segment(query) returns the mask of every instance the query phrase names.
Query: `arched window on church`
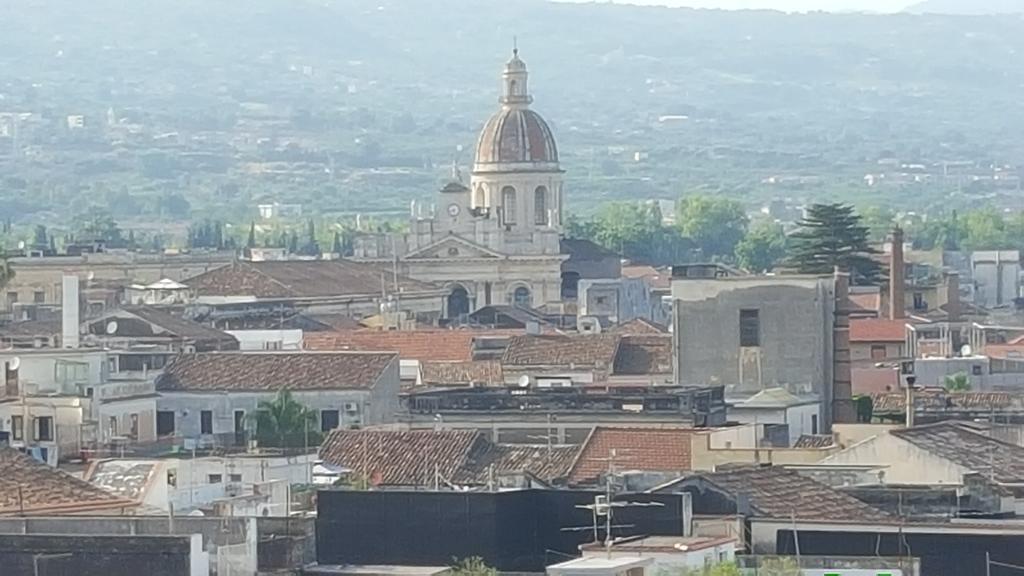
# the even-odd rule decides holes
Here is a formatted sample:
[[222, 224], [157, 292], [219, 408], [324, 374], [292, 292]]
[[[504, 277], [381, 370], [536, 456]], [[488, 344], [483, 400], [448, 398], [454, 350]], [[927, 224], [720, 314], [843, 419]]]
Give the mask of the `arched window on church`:
[[547, 188], [543, 186], [539, 186], [535, 190], [534, 198], [535, 224], [540, 225], [548, 225], [548, 193]]
[[483, 208], [485, 205], [485, 194], [483, 186], [477, 186], [474, 195], [473, 208]]
[[516, 224], [516, 192], [514, 188], [510, 186], [507, 186], [502, 189], [502, 201], [504, 224]]
[[529, 308], [532, 304], [531, 294], [528, 288], [521, 286], [514, 289], [512, 301], [513, 306], [521, 308]]

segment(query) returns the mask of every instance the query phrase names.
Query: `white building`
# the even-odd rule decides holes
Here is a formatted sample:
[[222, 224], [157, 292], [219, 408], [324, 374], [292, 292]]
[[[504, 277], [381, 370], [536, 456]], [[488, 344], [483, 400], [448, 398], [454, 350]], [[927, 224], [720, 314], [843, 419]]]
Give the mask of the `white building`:
[[654, 575], [678, 573], [682, 570], [701, 569], [715, 564], [734, 561], [737, 544], [737, 538], [728, 536], [718, 537], [694, 536], [683, 537], [669, 536], [651, 536], [615, 543], [609, 552], [603, 544], [589, 544], [581, 547], [584, 559], [601, 558], [601, 557], [624, 560], [647, 559], [652, 561], [646, 570]]
[[793, 446], [802, 435], [819, 435], [821, 418], [821, 405], [817, 398], [800, 398], [780, 387], [767, 389], [747, 398], [734, 401], [726, 399], [729, 403], [728, 416], [730, 420], [743, 424], [761, 425], [774, 424], [788, 426], [789, 446]]

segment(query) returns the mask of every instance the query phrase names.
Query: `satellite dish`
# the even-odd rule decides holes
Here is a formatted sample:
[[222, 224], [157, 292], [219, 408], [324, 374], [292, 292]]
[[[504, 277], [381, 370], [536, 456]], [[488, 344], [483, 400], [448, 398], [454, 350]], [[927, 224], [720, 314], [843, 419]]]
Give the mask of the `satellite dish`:
[[17, 370], [20, 366], [20, 357], [12, 357], [8, 362], [8, 370]]
[[116, 334], [118, 328], [118, 324], [116, 320], [110, 320], [106, 325], [105, 329], [107, 334], [110, 335]]
[[528, 375], [521, 375], [518, 380], [518, 386], [524, 388], [529, 387], [530, 383], [530, 379]]
[[960, 348], [960, 353], [962, 357], [969, 357], [973, 355], [973, 350], [969, 344], [965, 344]]
[[87, 280], [90, 281], [94, 280], [95, 276], [95, 272], [90, 270], [87, 274]]

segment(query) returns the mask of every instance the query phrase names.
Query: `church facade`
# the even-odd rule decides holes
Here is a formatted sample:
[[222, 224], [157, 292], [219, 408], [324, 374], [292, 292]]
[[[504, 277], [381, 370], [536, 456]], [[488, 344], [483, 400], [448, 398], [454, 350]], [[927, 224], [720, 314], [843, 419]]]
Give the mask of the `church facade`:
[[569, 257], [561, 252], [560, 242], [563, 230], [563, 183], [556, 142], [548, 123], [531, 108], [527, 67], [515, 51], [503, 69], [500, 108], [485, 124], [479, 136], [469, 184], [454, 180], [439, 191], [433, 213], [423, 217], [414, 210], [407, 233], [366, 235], [356, 239], [354, 258], [366, 261], [396, 263], [400, 271], [408, 277], [441, 285], [448, 291], [443, 316], [454, 320], [483, 306], [505, 304], [532, 307], [561, 302], [562, 264]]

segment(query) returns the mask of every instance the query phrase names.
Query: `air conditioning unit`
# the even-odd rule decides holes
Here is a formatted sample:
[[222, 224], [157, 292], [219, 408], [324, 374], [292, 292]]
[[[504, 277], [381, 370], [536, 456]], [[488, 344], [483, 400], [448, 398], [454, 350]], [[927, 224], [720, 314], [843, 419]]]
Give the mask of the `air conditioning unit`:
[[350, 413], [359, 413], [359, 404], [355, 402], [346, 402], [344, 405], [345, 412]]

